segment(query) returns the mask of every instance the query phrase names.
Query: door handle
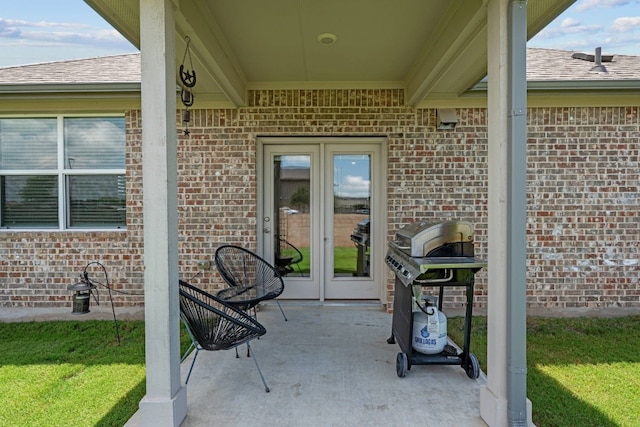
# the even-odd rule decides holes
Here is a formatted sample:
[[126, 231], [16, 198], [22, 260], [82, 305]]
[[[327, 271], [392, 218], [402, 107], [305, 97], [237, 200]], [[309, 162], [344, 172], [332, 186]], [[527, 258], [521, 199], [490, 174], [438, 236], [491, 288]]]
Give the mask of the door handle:
[[264, 228], [264, 233], [267, 234], [271, 232], [271, 229], [269, 228]]

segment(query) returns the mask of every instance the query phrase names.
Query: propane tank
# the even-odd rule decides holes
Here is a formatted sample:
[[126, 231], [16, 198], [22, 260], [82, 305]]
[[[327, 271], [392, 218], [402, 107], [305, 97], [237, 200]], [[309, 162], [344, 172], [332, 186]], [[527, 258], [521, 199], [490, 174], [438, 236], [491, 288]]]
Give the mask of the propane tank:
[[418, 309], [413, 312], [413, 348], [420, 353], [429, 354], [437, 354], [443, 351], [447, 342], [447, 320], [445, 315], [437, 309], [437, 298], [431, 297], [424, 297], [425, 303], [424, 308], [417, 303]]

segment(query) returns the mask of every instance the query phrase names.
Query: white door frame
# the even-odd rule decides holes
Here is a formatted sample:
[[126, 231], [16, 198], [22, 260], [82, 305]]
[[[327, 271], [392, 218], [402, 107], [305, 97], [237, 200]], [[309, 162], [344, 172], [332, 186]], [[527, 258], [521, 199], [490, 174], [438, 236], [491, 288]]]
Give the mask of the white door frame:
[[[376, 266], [378, 252], [384, 252], [383, 247], [380, 243], [386, 239], [378, 234], [379, 226], [379, 215], [384, 205], [380, 205], [379, 196], [382, 192], [383, 175], [380, 174], [381, 141], [369, 141], [363, 140], [353, 144], [325, 144], [325, 165], [327, 172], [323, 175], [325, 192], [323, 202], [323, 219], [326, 232], [324, 238], [325, 264], [325, 277], [323, 289], [327, 299], [382, 299], [378, 272]], [[370, 156], [370, 193], [371, 197], [370, 214], [371, 222], [375, 227], [370, 229], [370, 265], [374, 267], [367, 277], [334, 277], [334, 258], [333, 254], [334, 244], [334, 222], [335, 218], [334, 209], [334, 190], [333, 185], [335, 181], [333, 159], [333, 155], [348, 155], [350, 154], [365, 154]], [[343, 295], [345, 289], [350, 289], [349, 295]]]
[[[258, 137], [257, 142], [256, 164], [257, 172], [257, 214], [256, 225], [258, 253], [267, 256], [270, 249], [266, 247], [265, 236], [264, 209], [266, 196], [264, 179], [265, 175], [265, 146], [274, 145], [288, 145], [292, 146], [319, 145], [320, 149], [319, 165], [322, 171], [327, 167], [325, 157], [325, 145], [332, 144], [338, 144], [349, 147], [348, 151], [356, 152], [358, 145], [369, 144], [379, 144], [378, 158], [371, 163], [372, 189], [372, 199], [371, 214], [375, 219], [375, 228], [371, 229], [372, 248], [371, 253], [371, 277], [375, 282], [377, 295], [371, 298], [379, 299], [382, 303], [386, 303], [386, 266], [384, 260], [386, 249], [385, 243], [387, 239], [387, 189], [386, 185], [387, 167], [387, 146], [385, 137]], [[325, 251], [327, 232], [325, 228], [325, 219], [318, 221], [318, 242], [324, 242], [317, 252], [318, 259], [311, 260], [318, 266], [325, 266]], [[318, 300], [325, 301], [325, 291], [326, 269], [320, 268], [318, 272], [320, 281]], [[322, 195], [326, 194], [326, 179], [321, 179], [319, 191]], [[315, 214], [325, 216], [320, 207]], [[319, 196], [315, 206], [319, 206]], [[292, 278], [286, 278], [292, 280], [297, 280]]]
[[[257, 246], [261, 255], [269, 262], [273, 262], [274, 254], [274, 234], [277, 227], [275, 215], [275, 207], [271, 196], [274, 192], [273, 183], [273, 175], [268, 168], [272, 168], [273, 164], [271, 160], [274, 156], [281, 155], [291, 156], [302, 155], [309, 155], [311, 162], [310, 191], [311, 201], [310, 206], [320, 206], [322, 191], [322, 181], [318, 178], [322, 165], [321, 145], [313, 144], [294, 143], [298, 141], [290, 141], [286, 144], [261, 144], [259, 150], [261, 154], [259, 160], [261, 167], [257, 181], [258, 186], [257, 233]], [[309, 213], [311, 226], [309, 239], [311, 251], [310, 256], [311, 274], [307, 277], [300, 277], [296, 275], [287, 276], [285, 290], [280, 298], [285, 299], [300, 299], [321, 300], [323, 297], [322, 293], [323, 273], [319, 268], [322, 264], [322, 251], [313, 248], [320, 248], [323, 225], [319, 220], [323, 214], [316, 209]]]

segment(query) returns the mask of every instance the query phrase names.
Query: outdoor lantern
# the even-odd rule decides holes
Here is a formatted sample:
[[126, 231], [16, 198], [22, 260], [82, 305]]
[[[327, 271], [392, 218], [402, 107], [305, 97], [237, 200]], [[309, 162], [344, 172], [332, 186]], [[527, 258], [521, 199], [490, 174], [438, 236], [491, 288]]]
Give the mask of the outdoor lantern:
[[[99, 300], [98, 284], [107, 289], [113, 315], [115, 331], [118, 344], [120, 343], [119, 329], [114, 306], [111, 291], [111, 287], [106, 269], [100, 262], [92, 261], [86, 265], [81, 275], [80, 281], [67, 287], [68, 290], [74, 292], [73, 299], [72, 314], [80, 315], [89, 313], [90, 301], [91, 296], [94, 297], [96, 304], [100, 305]], [[90, 266], [96, 266], [104, 273], [105, 284], [92, 277], [90, 280], [88, 270]]]
[[91, 283], [85, 278], [83, 277], [81, 281], [72, 285], [68, 286], [67, 290], [74, 291], [73, 299], [72, 314], [86, 314], [90, 312], [89, 308], [90, 304], [90, 300], [91, 292], [96, 286]]

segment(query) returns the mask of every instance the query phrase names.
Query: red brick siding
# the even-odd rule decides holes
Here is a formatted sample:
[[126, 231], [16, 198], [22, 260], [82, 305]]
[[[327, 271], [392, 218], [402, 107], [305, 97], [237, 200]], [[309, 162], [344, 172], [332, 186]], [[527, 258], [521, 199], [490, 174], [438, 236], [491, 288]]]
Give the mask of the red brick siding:
[[531, 307], [599, 307], [640, 306], [640, 295], [638, 284], [640, 268], [639, 261], [640, 224], [638, 219], [640, 178], [639, 158], [640, 134], [640, 107], [616, 108], [537, 108], [529, 110], [528, 171], [529, 294], [528, 302]]
[[[440, 220], [457, 219], [473, 222], [476, 230], [476, 254], [486, 259], [487, 225], [487, 126], [485, 109], [457, 109], [459, 123], [453, 132], [435, 130], [435, 110], [405, 108], [402, 90], [266, 90], [249, 92], [250, 106], [234, 110], [193, 110], [189, 137], [179, 131], [178, 146], [179, 249], [181, 277], [188, 279], [197, 273], [196, 260], [211, 259], [218, 244], [239, 243], [255, 249], [256, 205], [256, 139], [260, 136], [387, 136], [388, 173], [387, 180], [389, 239], [400, 226], [416, 219]], [[638, 251], [639, 238], [638, 215], [640, 107], [621, 108], [535, 108], [529, 110], [528, 171], [528, 304], [533, 307], [640, 306]], [[127, 112], [127, 231], [110, 233], [51, 232], [41, 233], [3, 233], [0, 245], [0, 305], [71, 305], [67, 285], [73, 283], [86, 263], [95, 260], [103, 261], [115, 286], [139, 292], [142, 288], [143, 258], [140, 112]], [[485, 270], [477, 274], [476, 307], [486, 306], [487, 293]], [[214, 270], [198, 277], [197, 283], [209, 289], [222, 286]], [[142, 298], [116, 294], [117, 305], [141, 304]], [[462, 306], [463, 292], [448, 295], [447, 305]], [[388, 272], [387, 295], [392, 300], [393, 278]]]

